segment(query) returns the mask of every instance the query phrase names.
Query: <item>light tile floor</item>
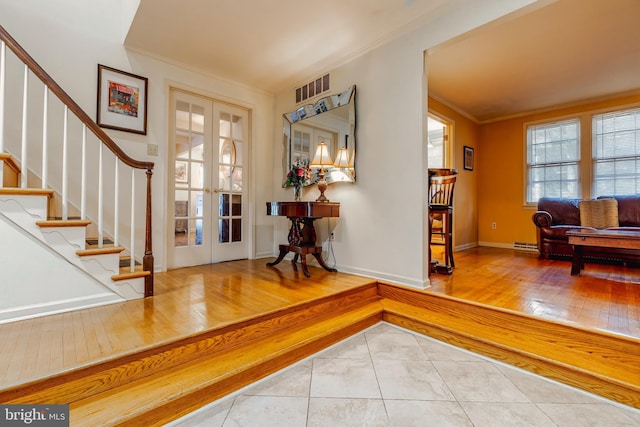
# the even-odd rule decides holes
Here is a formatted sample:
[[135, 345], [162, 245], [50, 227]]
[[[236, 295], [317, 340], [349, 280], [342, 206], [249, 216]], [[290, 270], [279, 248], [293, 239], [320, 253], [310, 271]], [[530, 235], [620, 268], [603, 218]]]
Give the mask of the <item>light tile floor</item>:
[[640, 426], [640, 411], [569, 387], [415, 333], [385, 323], [381, 323], [369, 329], [234, 394], [217, 401], [171, 424], [177, 426], [238, 427], [310, 427], [385, 426], [404, 427], [487, 426], [494, 427], [537, 426], [596, 427]]

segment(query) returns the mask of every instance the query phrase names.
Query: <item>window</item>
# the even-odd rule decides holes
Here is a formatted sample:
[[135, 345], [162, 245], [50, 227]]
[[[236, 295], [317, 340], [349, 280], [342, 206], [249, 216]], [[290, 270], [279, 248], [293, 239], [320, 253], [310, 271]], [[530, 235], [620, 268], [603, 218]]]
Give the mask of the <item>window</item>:
[[640, 109], [631, 109], [602, 114], [594, 115], [592, 119], [592, 133], [593, 181], [592, 196], [632, 194], [640, 193]]
[[450, 167], [449, 162], [449, 124], [434, 115], [428, 114], [428, 168], [446, 168]]
[[563, 121], [527, 126], [527, 203], [536, 203], [540, 197], [564, 197], [575, 198], [579, 197], [579, 162], [580, 158], [579, 129], [579, 118]]

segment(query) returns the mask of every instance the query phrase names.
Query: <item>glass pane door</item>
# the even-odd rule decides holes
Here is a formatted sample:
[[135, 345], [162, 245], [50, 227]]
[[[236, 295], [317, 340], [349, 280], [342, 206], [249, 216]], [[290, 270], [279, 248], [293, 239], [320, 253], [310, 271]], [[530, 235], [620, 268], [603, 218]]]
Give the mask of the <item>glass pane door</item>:
[[217, 170], [218, 181], [217, 196], [218, 206], [217, 215], [217, 242], [218, 250], [214, 249], [214, 260], [221, 260], [224, 253], [224, 259], [247, 258], [246, 213], [245, 157], [248, 113], [244, 110], [223, 104], [214, 105], [214, 114], [217, 118], [218, 130], [218, 147]]

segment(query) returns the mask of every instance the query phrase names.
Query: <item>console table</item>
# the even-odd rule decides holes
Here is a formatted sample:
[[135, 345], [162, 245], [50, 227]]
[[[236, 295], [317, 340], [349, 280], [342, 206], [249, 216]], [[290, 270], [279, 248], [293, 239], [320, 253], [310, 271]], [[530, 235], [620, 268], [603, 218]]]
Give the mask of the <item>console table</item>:
[[267, 202], [267, 216], [286, 216], [291, 222], [291, 227], [288, 236], [288, 245], [279, 244], [279, 257], [273, 262], [269, 262], [266, 266], [274, 266], [280, 263], [289, 251], [295, 254], [292, 262], [295, 270], [296, 262], [300, 257], [303, 272], [306, 277], [310, 277], [306, 262], [306, 254], [312, 254], [324, 269], [331, 272], [336, 272], [337, 270], [328, 266], [321, 257], [322, 247], [316, 245], [316, 234], [314, 224], [315, 219], [327, 217], [339, 217], [340, 203], [336, 202], [296, 201], [291, 202]]

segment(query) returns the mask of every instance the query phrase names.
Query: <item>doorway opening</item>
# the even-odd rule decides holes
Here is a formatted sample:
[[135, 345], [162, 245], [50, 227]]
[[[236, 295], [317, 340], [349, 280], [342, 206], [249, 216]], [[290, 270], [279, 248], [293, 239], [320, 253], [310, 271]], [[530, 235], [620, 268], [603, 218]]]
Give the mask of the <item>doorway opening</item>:
[[[428, 169], [452, 169], [453, 165], [451, 136], [453, 124], [440, 117], [430, 113], [428, 116], [428, 139], [427, 143], [428, 153]], [[429, 245], [445, 246], [444, 219], [442, 214], [434, 216], [432, 227], [432, 234], [429, 238]]]

